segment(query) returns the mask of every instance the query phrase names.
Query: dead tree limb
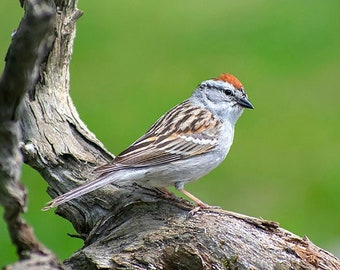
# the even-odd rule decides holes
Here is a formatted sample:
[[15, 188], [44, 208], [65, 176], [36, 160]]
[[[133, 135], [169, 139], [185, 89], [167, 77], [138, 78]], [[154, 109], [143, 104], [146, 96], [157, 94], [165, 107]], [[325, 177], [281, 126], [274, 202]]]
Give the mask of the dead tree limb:
[[27, 266], [33, 266], [37, 269], [61, 269], [61, 265], [56, 258], [54, 254], [38, 241], [34, 234], [32, 229], [20, 215], [26, 210], [26, 191], [24, 187], [20, 182], [21, 168], [23, 159], [20, 150], [19, 143], [21, 139], [20, 122], [20, 118], [22, 111], [22, 102], [26, 92], [34, 89], [39, 73], [40, 65], [52, 47], [55, 36], [52, 30], [55, 22], [55, 5], [53, 1], [30, 0], [25, 3], [25, 14], [17, 30], [13, 35], [11, 44], [6, 55], [6, 64], [0, 80], [0, 202], [4, 208], [4, 216], [12, 242], [15, 244], [21, 262], [14, 265], [8, 269]]
[[[71, 222], [84, 242], [83, 248], [75, 253], [64, 263], [73, 269], [271, 269], [340, 269], [340, 261], [329, 253], [317, 247], [307, 239], [303, 239], [279, 227], [277, 223], [249, 217], [217, 209], [207, 209], [190, 216], [191, 205], [185, 201], [172, 201], [164, 199], [157, 190], [141, 188], [136, 184], [127, 184], [119, 187], [111, 185], [81, 197], [59, 207], [56, 212]], [[21, 120], [21, 128], [23, 135], [22, 151], [26, 163], [36, 169], [48, 183], [50, 187], [48, 191], [52, 197], [65, 192], [93, 178], [92, 169], [97, 166], [114, 158], [87, 128], [80, 119], [69, 95], [69, 68], [75, 31], [76, 20], [83, 14], [76, 8], [76, 0], [64, 1], [56, 0], [57, 12], [55, 27], [56, 37], [52, 48], [40, 70], [40, 78], [34, 88], [29, 88], [25, 98]]]

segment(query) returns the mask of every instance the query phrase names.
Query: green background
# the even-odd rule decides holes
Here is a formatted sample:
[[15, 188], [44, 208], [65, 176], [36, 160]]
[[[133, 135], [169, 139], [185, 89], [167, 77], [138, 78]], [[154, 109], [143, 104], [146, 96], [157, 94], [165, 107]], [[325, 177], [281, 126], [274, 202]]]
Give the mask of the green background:
[[[200, 81], [218, 76], [222, 72], [232, 73], [242, 81], [255, 110], [246, 110], [238, 123], [233, 146], [225, 162], [203, 179], [187, 186], [188, 190], [210, 205], [219, 205], [223, 208], [253, 216], [278, 221], [282, 227], [301, 236], [306, 235], [315, 243], [340, 257], [340, 101], [339, 83], [340, 71], [340, 1], [262, 1], [258, 0], [238, 1], [130, 1], [81, 1], [78, 7], [85, 12], [79, 21], [71, 68], [71, 94], [82, 119], [108, 149], [117, 154], [141, 135], [161, 115], [171, 107], [188, 97]], [[24, 216], [34, 228], [37, 236], [62, 259], [66, 258], [82, 245], [80, 240], [70, 238], [65, 234], [74, 232], [71, 224], [50, 212], [40, 212], [41, 208], [49, 198], [45, 191], [47, 185], [37, 173], [25, 166], [22, 180], [29, 190], [29, 210]], [[4, 56], [10, 41], [11, 32], [16, 28], [23, 13], [17, 1], [1, 0], [0, 5], [0, 55]], [[0, 220], [0, 266], [16, 260], [15, 250], [9, 239], [5, 223]]]

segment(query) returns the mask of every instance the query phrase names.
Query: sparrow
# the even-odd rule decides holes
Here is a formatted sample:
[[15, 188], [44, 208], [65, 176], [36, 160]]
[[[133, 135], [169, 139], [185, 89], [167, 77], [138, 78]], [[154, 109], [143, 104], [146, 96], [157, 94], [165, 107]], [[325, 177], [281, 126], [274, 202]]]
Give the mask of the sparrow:
[[253, 109], [242, 84], [236, 77], [230, 74], [223, 73], [216, 78], [201, 82], [190, 97], [171, 109], [157, 120], [139, 139], [118, 155], [110, 162], [95, 169], [97, 178], [53, 199], [42, 210], [47, 210], [78, 197], [112, 183], [134, 182], [143, 186], [158, 188], [166, 193], [171, 193], [165, 187], [173, 186], [196, 203], [200, 207], [205, 208], [209, 206], [184, 189], [184, 185], [200, 178], [218, 166], [225, 158], [228, 153], [233, 141], [235, 124], [245, 109]]

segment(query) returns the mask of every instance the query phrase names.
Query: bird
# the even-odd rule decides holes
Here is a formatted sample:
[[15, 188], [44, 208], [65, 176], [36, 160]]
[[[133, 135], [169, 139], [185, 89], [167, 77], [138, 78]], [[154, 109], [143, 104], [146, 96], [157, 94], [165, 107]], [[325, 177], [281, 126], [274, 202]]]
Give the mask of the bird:
[[218, 166], [226, 157], [233, 142], [235, 124], [245, 109], [255, 109], [249, 100], [242, 84], [235, 76], [227, 73], [223, 73], [217, 77], [201, 82], [194, 91], [191, 96], [171, 109], [162, 116], [137, 140], [107, 164], [97, 167], [94, 171], [98, 176], [94, 179], [53, 199], [41, 210], [47, 210], [107, 185], [113, 183], [134, 182], [140, 185], [159, 189], [165, 193], [171, 193], [166, 187], [173, 186], [197, 204], [197, 207], [206, 208], [210, 206], [184, 189], [184, 185], [202, 177]]

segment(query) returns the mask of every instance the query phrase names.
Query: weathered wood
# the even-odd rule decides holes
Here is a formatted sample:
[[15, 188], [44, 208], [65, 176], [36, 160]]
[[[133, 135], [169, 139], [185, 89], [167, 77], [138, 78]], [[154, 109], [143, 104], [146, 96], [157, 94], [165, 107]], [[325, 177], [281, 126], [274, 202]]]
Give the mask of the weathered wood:
[[0, 80], [0, 198], [0, 202], [4, 208], [4, 216], [12, 242], [16, 246], [19, 257], [22, 261], [7, 268], [10, 269], [19, 269], [23, 267], [23, 262], [46, 269], [61, 269], [62, 267], [53, 253], [40, 243], [34, 234], [32, 229], [20, 215], [26, 210], [26, 191], [24, 187], [20, 182], [22, 159], [19, 144], [21, 137], [19, 122], [22, 111], [22, 100], [27, 91], [34, 89], [39, 73], [40, 64], [47, 55], [52, 46], [55, 36], [52, 30], [55, 20], [55, 7], [54, 2], [50, 1], [36, 0], [27, 0], [25, 4], [25, 15], [13, 37], [5, 59], [6, 64]]
[[[73, 269], [105, 269], [109, 268], [126, 269], [340, 269], [340, 261], [329, 253], [317, 247], [307, 239], [303, 239], [278, 227], [277, 223], [249, 217], [219, 209], [208, 209], [191, 212], [193, 206], [185, 200], [172, 200], [164, 198], [159, 191], [140, 187], [135, 184], [126, 183], [122, 186], [111, 185], [83, 196], [59, 207], [56, 212], [70, 221], [84, 241], [84, 246], [64, 263]], [[69, 68], [75, 31], [75, 23], [82, 13], [77, 9], [75, 0], [68, 1], [56, 1], [57, 8], [56, 37], [53, 48], [40, 72], [41, 76], [35, 88], [30, 90], [25, 99], [21, 124], [23, 135], [22, 150], [26, 163], [36, 169], [48, 183], [50, 187], [48, 191], [52, 197], [65, 192], [85, 181], [93, 180], [92, 168], [114, 158], [87, 128], [85, 124], [81, 121], [69, 95]]]

